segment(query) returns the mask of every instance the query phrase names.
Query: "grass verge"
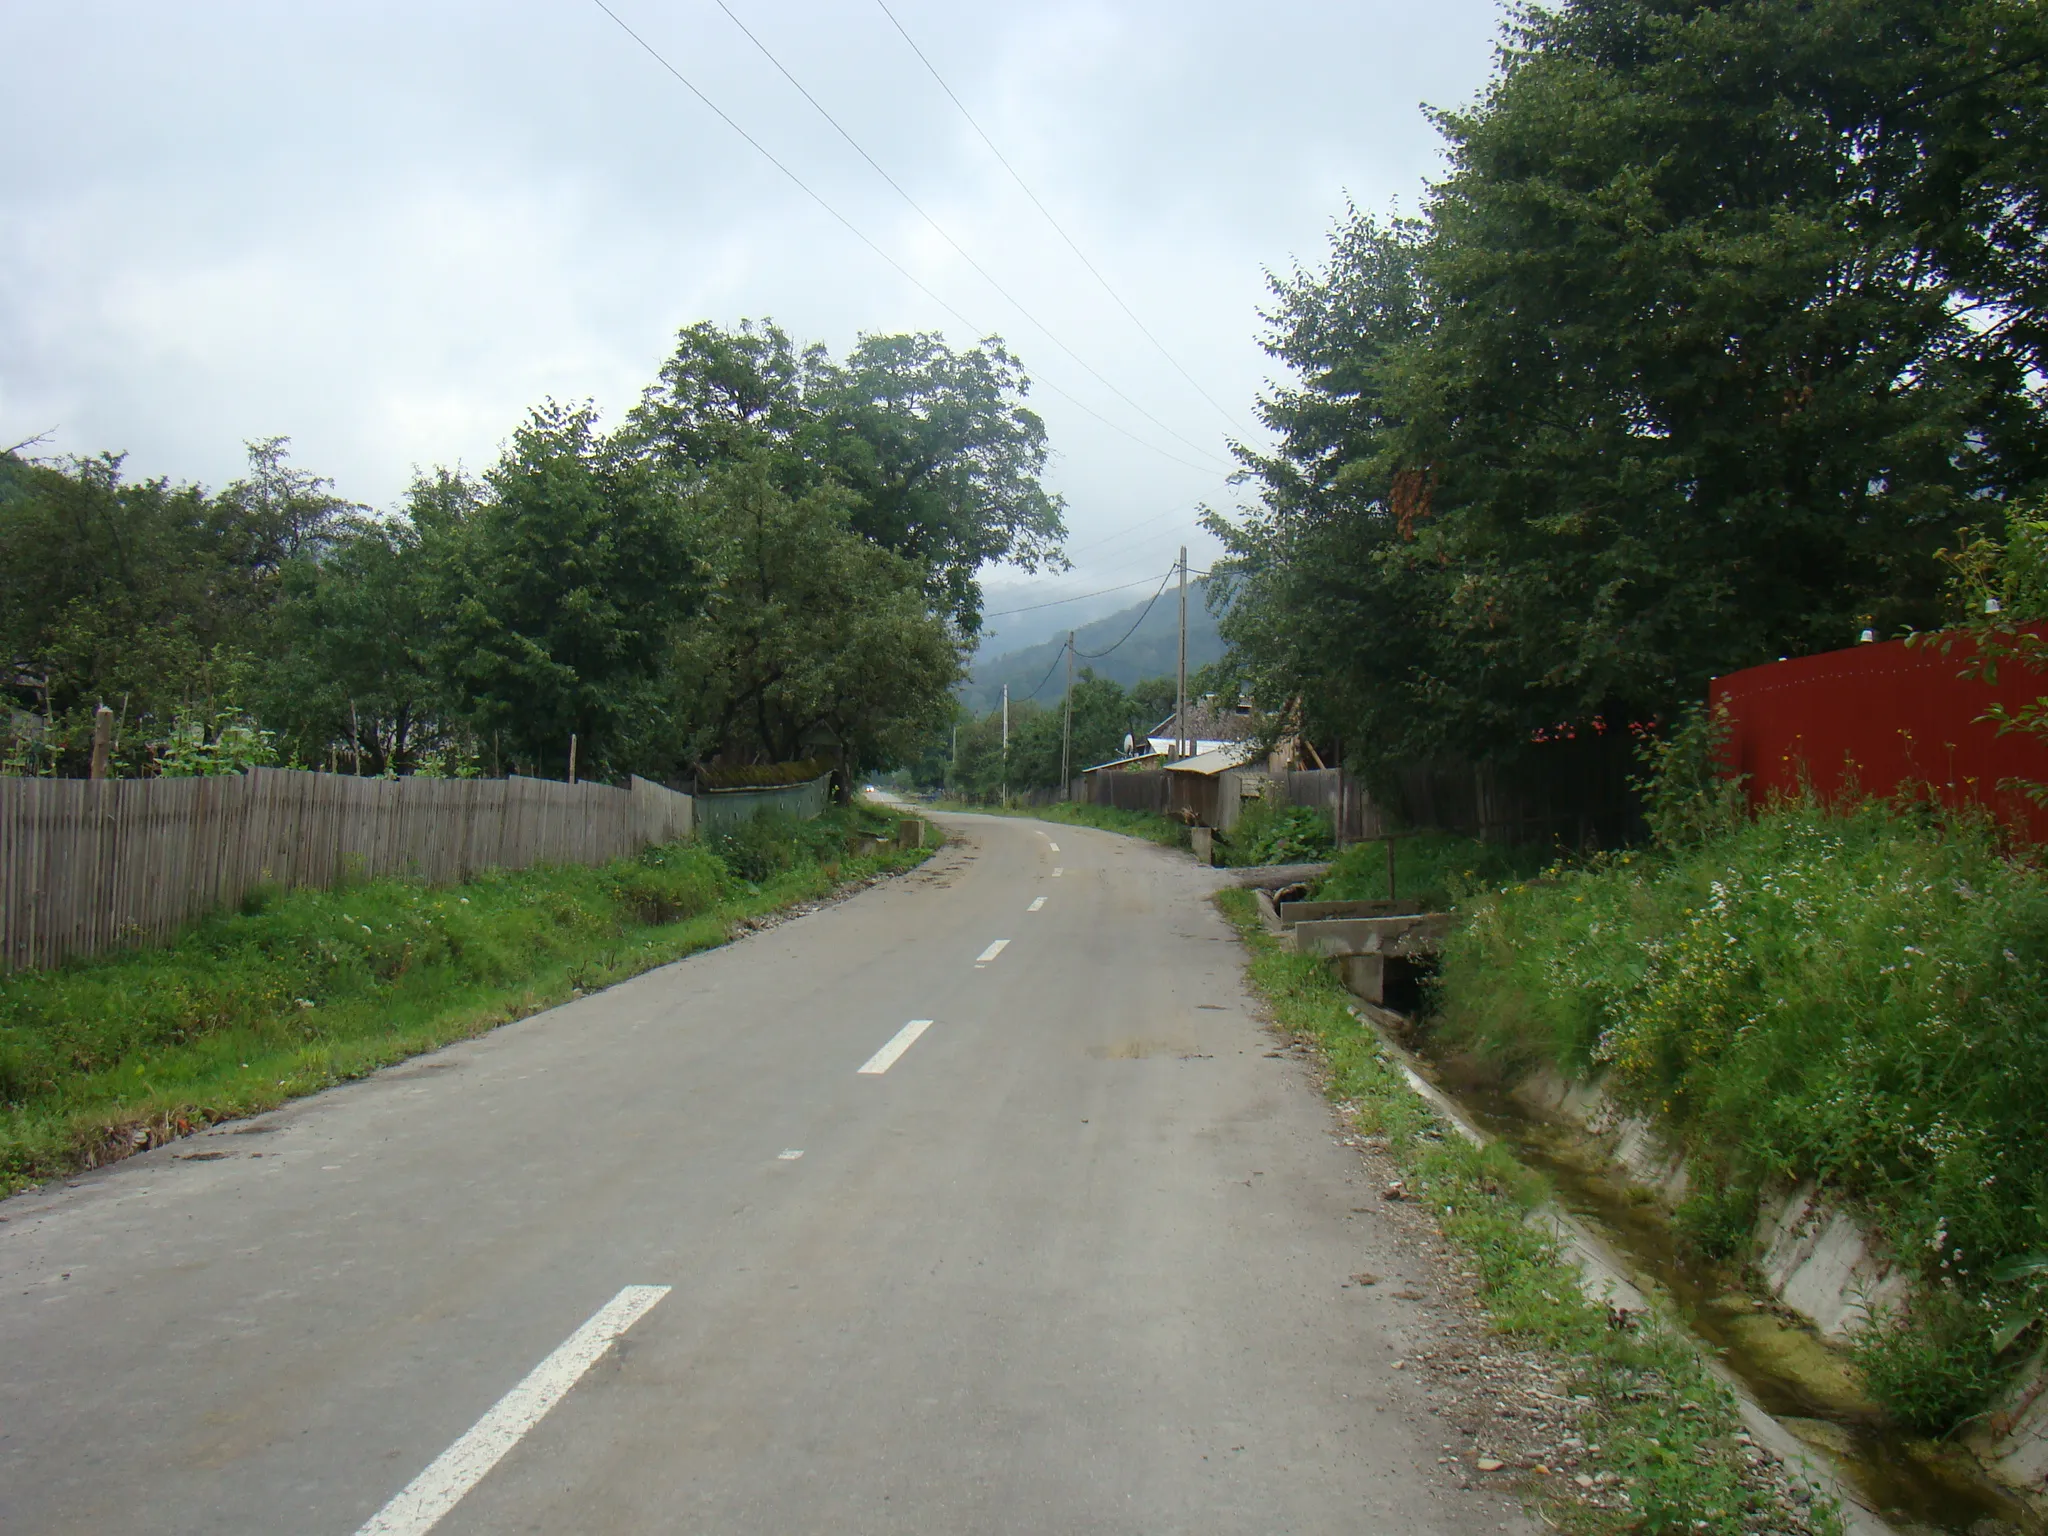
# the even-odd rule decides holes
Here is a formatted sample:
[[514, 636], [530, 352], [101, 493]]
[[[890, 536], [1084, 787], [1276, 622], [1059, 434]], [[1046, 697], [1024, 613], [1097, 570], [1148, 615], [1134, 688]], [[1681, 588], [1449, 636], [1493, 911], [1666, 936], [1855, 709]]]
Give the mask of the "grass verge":
[[1543, 884], [1474, 895], [1467, 924], [1446, 940], [1435, 1029], [1510, 1070], [1547, 1060], [1572, 1080], [1595, 1080], [1628, 1109], [1651, 1115], [1693, 1161], [1695, 1195], [1677, 1210], [1678, 1229], [1710, 1256], [1748, 1257], [1760, 1195], [1812, 1179], [1857, 1215], [1917, 1284], [1911, 1301], [1859, 1335], [1858, 1360], [1874, 1396], [1903, 1425], [1941, 1434], [1981, 1411], [2037, 1351], [2048, 1324], [2048, 1208], [2048, 1140], [2041, 1135], [2042, 1084], [2048, 1083], [2048, 872], [2010, 852], [1989, 824], [1878, 803], [1835, 809], [1794, 802], [1663, 849], [1602, 857]]
[[[1733, 1396], [1708, 1372], [1689, 1339], [1653, 1318], [1630, 1330], [1613, 1329], [1604, 1311], [1586, 1301], [1552, 1241], [1526, 1220], [1547, 1193], [1540, 1179], [1497, 1145], [1479, 1148], [1445, 1132], [1434, 1112], [1409, 1089], [1370, 1031], [1349, 1009], [1350, 998], [1321, 960], [1282, 949], [1260, 925], [1251, 893], [1231, 890], [1216, 898], [1250, 949], [1249, 977], [1283, 1030], [1314, 1042], [1326, 1065], [1328, 1093], [1349, 1107], [1358, 1129], [1382, 1137], [1414, 1196], [1429, 1204], [1446, 1236], [1471, 1257], [1490, 1324], [1500, 1333], [1552, 1354], [1577, 1395], [1590, 1399], [1586, 1435], [1592, 1467], [1615, 1474], [1627, 1508], [1608, 1509], [1532, 1483], [1529, 1490], [1551, 1527], [1580, 1536], [1680, 1532], [1719, 1536], [1786, 1527], [1786, 1512], [1744, 1459]], [[1834, 1512], [1815, 1507], [1799, 1529], [1832, 1533], [1841, 1529]]]
[[1134, 836], [1165, 846], [1186, 848], [1190, 845], [1186, 824], [1159, 814], [1080, 803], [1064, 802], [1038, 807], [1002, 807], [954, 802], [942, 802], [935, 808], [982, 814], [1006, 815], [1092, 828]]
[[0, 1193], [126, 1156], [211, 1123], [253, 1114], [724, 943], [741, 925], [862, 878], [919, 863], [930, 849], [852, 856], [858, 840], [894, 827], [895, 818], [851, 807], [806, 824], [766, 817], [708, 845], [672, 844], [599, 867], [562, 866], [487, 873], [458, 887], [379, 879], [329, 891], [257, 892], [238, 911], [211, 915], [165, 947], [99, 956], [52, 970], [0, 976]]

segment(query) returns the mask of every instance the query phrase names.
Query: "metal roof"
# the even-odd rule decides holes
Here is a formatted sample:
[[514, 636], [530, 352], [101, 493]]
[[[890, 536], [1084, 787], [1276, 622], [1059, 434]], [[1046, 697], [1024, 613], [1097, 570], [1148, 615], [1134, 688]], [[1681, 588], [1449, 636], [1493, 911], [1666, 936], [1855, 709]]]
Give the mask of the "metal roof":
[[1166, 748], [1155, 748], [1149, 751], [1136, 753], [1082, 768], [1083, 773], [1122, 768], [1132, 764], [1153, 762], [1164, 756]]
[[1167, 771], [1206, 775], [1212, 775], [1243, 766], [1254, 756], [1254, 745], [1248, 742], [1232, 743], [1166, 764]]

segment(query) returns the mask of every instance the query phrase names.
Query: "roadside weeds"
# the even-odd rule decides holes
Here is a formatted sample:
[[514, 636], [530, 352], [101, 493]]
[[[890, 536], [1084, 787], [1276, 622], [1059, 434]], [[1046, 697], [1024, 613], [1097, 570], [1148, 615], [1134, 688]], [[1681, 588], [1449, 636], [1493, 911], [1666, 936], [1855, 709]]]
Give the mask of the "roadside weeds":
[[1370, 1030], [1350, 1012], [1349, 997], [1319, 959], [1284, 951], [1260, 924], [1251, 892], [1226, 889], [1215, 898], [1249, 949], [1248, 977], [1282, 1033], [1310, 1047], [1356, 1146], [1390, 1165], [1389, 1200], [1421, 1206], [1468, 1267], [1475, 1297], [1495, 1338], [1440, 1350], [1443, 1360], [1417, 1362], [1453, 1377], [1510, 1380], [1533, 1405], [1517, 1430], [1522, 1449], [1476, 1443], [1457, 1456], [1473, 1477], [1516, 1488], [1548, 1526], [1571, 1536], [1619, 1536], [1620, 1532], [1838, 1536], [1839, 1513], [1749, 1439], [1728, 1389], [1712, 1375], [1690, 1340], [1654, 1315], [1611, 1314], [1586, 1300], [1551, 1236], [1528, 1221], [1547, 1194], [1541, 1180], [1497, 1146], [1475, 1147], [1453, 1132], [1414, 1094]]

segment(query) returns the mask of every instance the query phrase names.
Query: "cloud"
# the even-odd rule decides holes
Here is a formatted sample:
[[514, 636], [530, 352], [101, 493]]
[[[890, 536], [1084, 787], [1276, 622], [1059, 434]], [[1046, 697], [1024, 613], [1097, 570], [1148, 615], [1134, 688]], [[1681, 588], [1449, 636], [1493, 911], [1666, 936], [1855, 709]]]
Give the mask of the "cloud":
[[[388, 506], [418, 464], [488, 461], [526, 407], [549, 395], [625, 410], [683, 323], [765, 315], [841, 351], [862, 331], [935, 328], [968, 342], [963, 325], [864, 248], [653, 63], [593, 4], [301, 5], [79, 1], [11, 18], [12, 73], [0, 129], [18, 150], [0, 169], [0, 438], [56, 427], [63, 450], [129, 449], [135, 470], [219, 483], [238, 472], [243, 440], [279, 432], [350, 496]], [[1264, 268], [1315, 257], [1347, 190], [1369, 206], [1414, 193], [1438, 151], [1416, 104], [1468, 99], [1490, 68], [1495, 5], [1135, 3], [972, 7], [890, 0], [895, 11], [1035, 190], [1206, 390], [1241, 424], [1271, 366], [1256, 345]], [[1200, 452], [1144, 420], [1014, 308], [895, 196], [711, 3], [613, 0], [618, 11], [788, 166], [979, 328], [1001, 332], [1034, 372], [1077, 545], [1099, 545], [1089, 577], [1171, 560], [1199, 499], [1230, 500], [1220, 461], [1227, 424], [1103, 294], [870, 3], [729, 0], [751, 28], [937, 220], [1074, 352]]]

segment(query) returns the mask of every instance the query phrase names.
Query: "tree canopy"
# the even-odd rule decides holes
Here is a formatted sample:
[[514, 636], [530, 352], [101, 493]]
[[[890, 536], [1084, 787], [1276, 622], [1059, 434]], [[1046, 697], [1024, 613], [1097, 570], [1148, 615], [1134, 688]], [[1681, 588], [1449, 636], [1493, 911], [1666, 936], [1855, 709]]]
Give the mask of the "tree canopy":
[[[1058, 559], [1060, 503], [1040, 486], [1044, 427], [1021, 403], [1030, 381], [996, 339], [957, 353], [935, 335], [864, 337], [844, 361], [795, 345], [771, 323], [689, 327], [626, 422], [607, 432], [591, 406], [536, 406], [481, 475], [440, 469], [420, 475], [400, 511], [374, 515], [291, 462], [284, 438], [250, 444], [250, 473], [222, 490], [125, 478], [119, 456], [48, 461], [0, 454], [0, 643], [9, 703], [4, 771], [83, 772], [96, 706], [118, 710], [122, 772], [181, 771], [194, 762], [283, 760], [369, 772], [566, 772], [572, 736], [583, 775], [687, 778], [698, 765], [832, 757], [852, 768], [887, 765], [950, 717], [949, 692], [979, 614], [978, 567]], [[232, 734], [233, 754], [204, 750]]]
[[1438, 115], [1451, 165], [1412, 221], [1348, 212], [1321, 267], [1275, 277], [1267, 345], [1293, 375], [1261, 403], [1279, 447], [1243, 456], [1261, 502], [1241, 519], [1214, 519], [1231, 550], [1218, 584], [1233, 601], [1222, 627], [1260, 698], [1298, 701], [1311, 731], [1344, 739], [1357, 762], [1387, 764], [1439, 752], [1510, 755], [1544, 729], [1669, 717], [1722, 671], [1932, 622], [1941, 602], [1937, 552], [1988, 502], [2025, 494], [2045, 472], [2041, 230], [2048, 12], [2004, 0], [1573, 0], [1513, 22], [1494, 84], [1472, 108]]
[[817, 345], [799, 350], [773, 322], [744, 322], [733, 331], [702, 323], [687, 328], [631, 416], [628, 434], [638, 447], [678, 472], [707, 473], [719, 465], [765, 455], [783, 489], [795, 495], [829, 481], [848, 491], [849, 524], [861, 536], [922, 566], [931, 595], [967, 634], [979, 628], [980, 596], [975, 574], [984, 563], [1012, 562], [1028, 570], [1058, 559], [1062, 502], [1039, 483], [1047, 452], [1043, 422], [1022, 404], [1030, 380], [996, 337], [957, 354], [935, 333], [862, 337], [842, 364]]

